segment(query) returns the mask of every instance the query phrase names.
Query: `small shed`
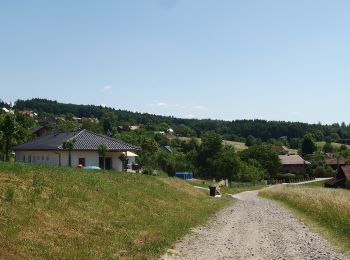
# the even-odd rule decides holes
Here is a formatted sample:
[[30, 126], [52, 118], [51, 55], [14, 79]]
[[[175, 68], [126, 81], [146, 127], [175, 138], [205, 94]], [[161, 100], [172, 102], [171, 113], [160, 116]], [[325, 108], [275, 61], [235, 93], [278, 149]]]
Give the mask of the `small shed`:
[[335, 177], [327, 181], [326, 180], [325, 187], [331, 188], [335, 188], [340, 187], [344, 188], [345, 186], [346, 181], [349, 180], [350, 182], [350, 166], [348, 165], [346, 166], [341, 166]]
[[193, 176], [192, 172], [176, 172], [175, 177], [180, 178], [186, 180], [190, 180], [194, 177]]

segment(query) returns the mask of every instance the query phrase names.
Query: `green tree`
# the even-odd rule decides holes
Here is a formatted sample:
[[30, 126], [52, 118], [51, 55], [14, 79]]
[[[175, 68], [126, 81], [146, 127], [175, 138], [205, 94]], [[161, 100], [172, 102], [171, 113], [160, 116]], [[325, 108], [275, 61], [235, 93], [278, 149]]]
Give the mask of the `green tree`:
[[174, 130], [175, 134], [179, 136], [186, 137], [192, 137], [196, 135], [195, 131], [193, 130], [189, 127], [183, 124], [179, 124], [181, 125], [176, 126]]
[[111, 112], [105, 112], [102, 117], [101, 120], [102, 127], [104, 132], [104, 134], [106, 134], [110, 133], [115, 134], [115, 131], [114, 131], [117, 121], [118, 118], [116, 114]]
[[326, 153], [332, 153], [334, 150], [334, 148], [332, 144], [328, 142], [326, 142], [323, 147], [323, 151]]
[[243, 161], [240, 162], [240, 169], [239, 173], [238, 180], [244, 182], [255, 182], [263, 180], [265, 176], [265, 171], [262, 167], [256, 160], [252, 159], [250, 159], [247, 163]]
[[273, 151], [270, 145], [254, 145], [245, 150], [240, 153], [240, 157], [243, 161], [247, 163], [252, 159], [256, 160], [266, 172], [269, 178], [276, 178], [277, 174], [280, 169], [281, 165], [280, 160], [277, 153]]
[[97, 150], [99, 155], [102, 157], [103, 163], [102, 168], [105, 169], [105, 157], [108, 150], [107, 146], [104, 144], [100, 144], [102, 145], [99, 145]]
[[303, 139], [301, 148], [303, 156], [313, 154], [317, 149], [317, 148], [311, 135], [307, 134], [308, 135], [305, 135]]
[[13, 139], [15, 135], [16, 127], [15, 119], [14, 115], [8, 114], [6, 114], [1, 123], [0, 128], [1, 133], [2, 131], [3, 145], [3, 149], [4, 157], [5, 161], [9, 161], [9, 154], [12, 144]]
[[249, 147], [256, 144], [257, 142], [256, 138], [254, 136], [250, 135], [246, 138], [246, 140], [245, 145]]
[[76, 141], [74, 138], [73, 139], [69, 139], [65, 141], [64, 141], [63, 145], [63, 149], [68, 150], [68, 166], [71, 167], [72, 165], [71, 155], [71, 151], [74, 149], [74, 145]]
[[217, 157], [221, 151], [223, 147], [222, 141], [223, 143], [223, 141], [221, 136], [214, 132], [206, 132], [202, 137], [202, 143], [199, 149], [198, 155], [197, 158], [197, 166], [199, 175], [203, 177], [216, 177], [216, 173], [217, 173], [214, 163], [214, 161]]
[[175, 176], [176, 168], [176, 164], [174, 158], [171, 154], [160, 151], [156, 154], [156, 159], [157, 165], [161, 170], [165, 172], [170, 176]]
[[342, 144], [339, 148], [339, 152], [347, 151], [348, 149], [348, 147], [347, 146], [343, 144], [343, 146]]
[[236, 153], [233, 147], [227, 146], [226, 145], [217, 155], [213, 161], [213, 165], [215, 168], [216, 174], [216, 178], [227, 179], [230, 181], [232, 181], [238, 178], [238, 175], [240, 167], [239, 158]]
[[331, 133], [330, 138], [331, 136], [332, 142], [339, 142], [340, 138], [339, 134], [337, 133]]

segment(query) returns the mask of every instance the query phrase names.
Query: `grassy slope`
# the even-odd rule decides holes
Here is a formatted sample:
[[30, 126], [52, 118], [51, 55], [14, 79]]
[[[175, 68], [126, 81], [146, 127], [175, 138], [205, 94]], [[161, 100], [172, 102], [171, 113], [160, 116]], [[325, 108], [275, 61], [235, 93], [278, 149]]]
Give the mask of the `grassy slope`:
[[[325, 144], [325, 141], [320, 141], [322, 142], [316, 142], [316, 146], [320, 149], [322, 149]], [[338, 143], [334, 143], [333, 141], [332, 146], [338, 149], [343, 144]], [[347, 146], [350, 150], [350, 145], [346, 145]]]
[[320, 187], [320, 182], [303, 186], [280, 186], [275, 188], [263, 190], [259, 192], [261, 196], [279, 201], [296, 212], [297, 215], [323, 233], [336, 245], [342, 249], [348, 254], [350, 254], [350, 191], [341, 189], [328, 189]]
[[295, 187], [299, 186], [304, 187], [315, 188], [319, 188], [324, 187], [324, 185], [326, 181], [315, 181], [317, 182], [304, 183], [306, 184], [298, 185], [293, 186]]
[[[224, 140], [223, 143], [225, 145], [233, 146], [236, 150], [237, 151], [241, 151], [247, 149], [247, 147], [244, 143], [240, 142], [231, 141], [227, 140]], [[189, 137], [169, 137], [172, 138], [177, 138], [183, 141], [189, 141], [192, 139]], [[193, 138], [199, 143], [201, 143], [201, 138]]]
[[[91, 172], [74, 169], [32, 165], [10, 164], [0, 163], [0, 258], [114, 258], [123, 257], [142, 258], [155, 258], [161, 254], [176, 240], [188, 232], [190, 228], [203, 222], [211, 215], [228, 202], [227, 198], [220, 200], [209, 198], [205, 191], [197, 190], [183, 181], [171, 178], [160, 178], [147, 176], [105, 172]], [[14, 196], [11, 200], [11, 191], [14, 191]]]

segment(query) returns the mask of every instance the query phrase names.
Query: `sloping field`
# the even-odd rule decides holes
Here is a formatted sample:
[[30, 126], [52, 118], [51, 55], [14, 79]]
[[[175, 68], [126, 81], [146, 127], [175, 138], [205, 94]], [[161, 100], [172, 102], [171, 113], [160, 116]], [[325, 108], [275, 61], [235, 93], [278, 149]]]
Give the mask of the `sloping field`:
[[82, 259], [93, 258], [118, 258], [122, 257], [141, 258], [157, 258], [176, 240], [188, 232], [190, 228], [204, 222], [211, 215], [228, 202], [228, 199], [216, 200], [209, 197], [205, 191], [195, 189], [183, 181], [171, 178], [163, 178], [146, 176], [135, 174], [116, 173], [101, 171], [89, 172], [76, 169], [31, 165], [0, 163], [0, 259], [27, 259], [78, 258]]
[[[316, 146], [320, 149], [322, 149], [325, 144], [325, 142], [323, 141], [319, 142], [316, 142]], [[332, 146], [336, 148], [337, 149], [339, 149], [342, 144], [338, 143], [336, 143], [332, 142]], [[345, 145], [349, 148], [347, 149], [350, 149], [350, 145]]]
[[[227, 140], [224, 140], [223, 143], [225, 145], [233, 146], [237, 151], [241, 151], [247, 149], [247, 147], [244, 143], [240, 142], [231, 141]], [[175, 137], [183, 141], [189, 141], [192, 139], [189, 137]], [[197, 142], [201, 143], [201, 139], [199, 138], [194, 138]]]

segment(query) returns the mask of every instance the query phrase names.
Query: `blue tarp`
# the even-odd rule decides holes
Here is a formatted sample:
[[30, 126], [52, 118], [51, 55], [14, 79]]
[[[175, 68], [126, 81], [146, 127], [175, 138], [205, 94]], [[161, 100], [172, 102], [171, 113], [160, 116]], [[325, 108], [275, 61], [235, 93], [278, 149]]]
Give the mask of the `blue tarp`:
[[176, 175], [175, 176], [177, 177], [185, 180], [189, 180], [193, 178], [193, 176], [192, 172], [176, 172]]

